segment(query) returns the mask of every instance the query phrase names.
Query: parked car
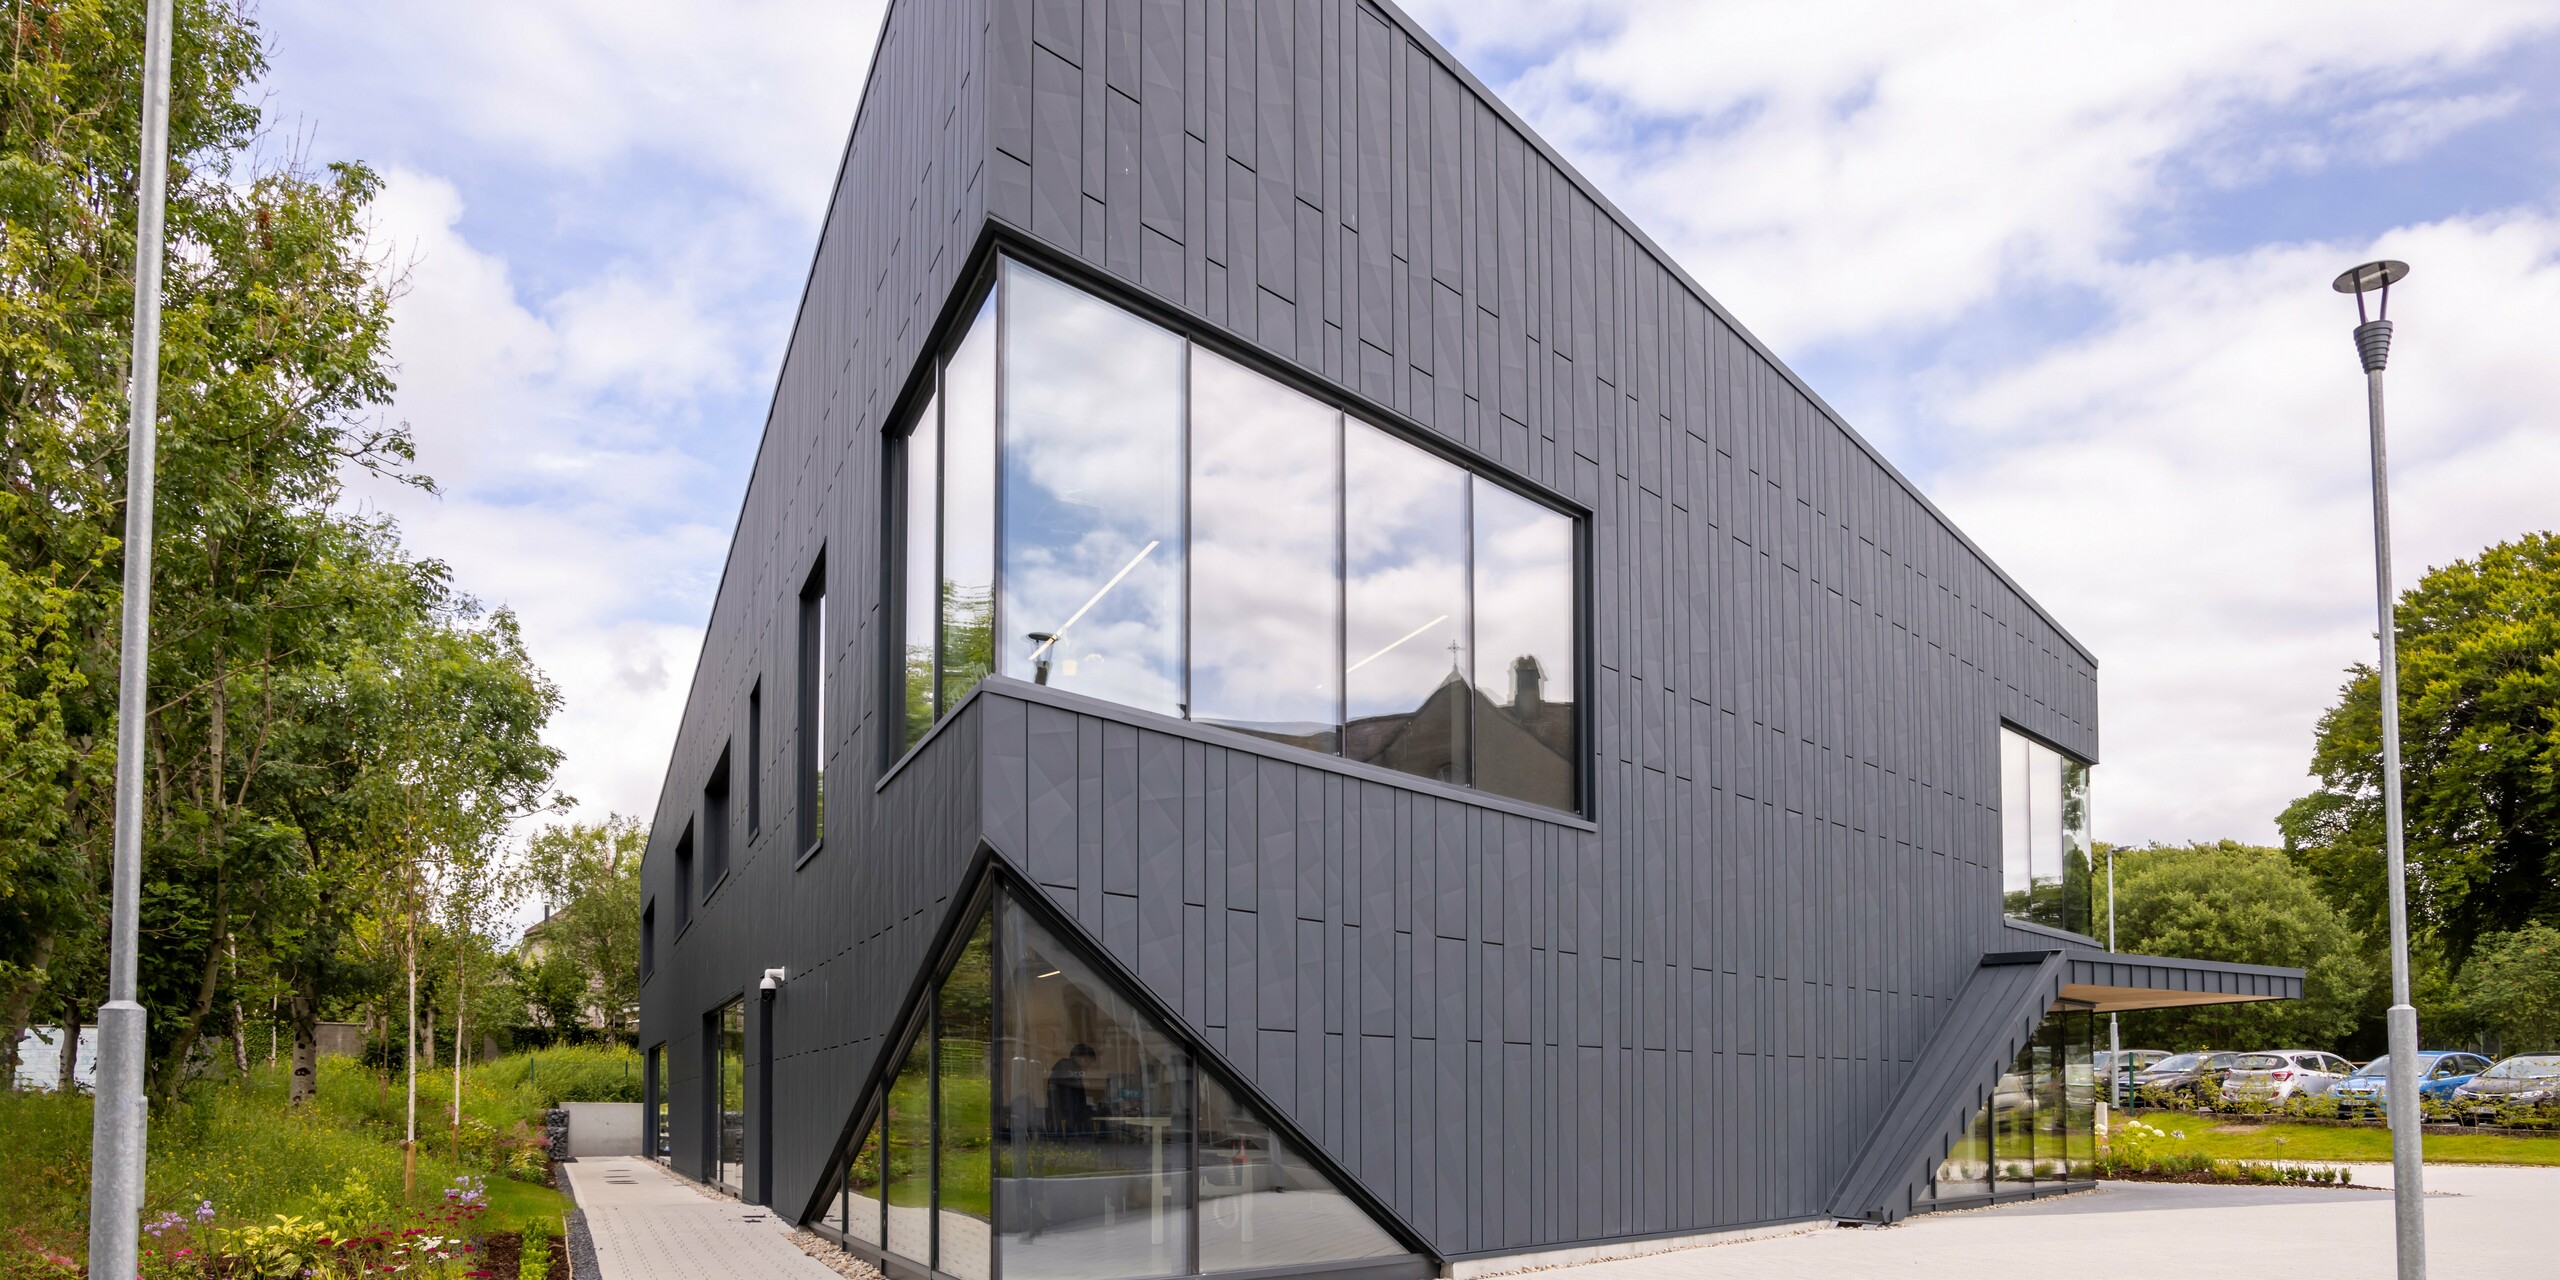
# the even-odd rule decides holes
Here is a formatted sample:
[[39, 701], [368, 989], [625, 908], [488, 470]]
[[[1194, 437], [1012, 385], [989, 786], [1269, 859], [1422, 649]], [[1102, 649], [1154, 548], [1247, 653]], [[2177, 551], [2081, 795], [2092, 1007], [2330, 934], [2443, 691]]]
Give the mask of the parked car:
[[2327, 1052], [2295, 1049], [2242, 1054], [2222, 1084], [2225, 1099], [2280, 1102], [2295, 1096], [2318, 1096], [2352, 1075], [2354, 1067], [2343, 1059]]
[[2146, 1102], [2166, 1095], [2190, 1105], [2202, 1103], [2211, 1091], [2218, 1090], [2223, 1080], [2236, 1065], [2239, 1055], [2230, 1051], [2212, 1052], [2199, 1051], [2172, 1055], [2157, 1062], [2150, 1068], [2137, 1074], [2135, 1081], [2136, 1091]]
[[2138, 1074], [2170, 1056], [2167, 1051], [2148, 1049], [2128, 1049], [2119, 1051], [2098, 1051], [2093, 1057], [2092, 1071], [2102, 1098], [2111, 1094], [2110, 1073], [2120, 1085], [2125, 1096], [2130, 1099], [2135, 1090], [2135, 1080]]
[[2560, 1054], [2535, 1054], [2510, 1057], [2486, 1068], [2451, 1091], [2450, 1102], [2461, 1124], [2472, 1124], [2498, 1119], [2502, 1108], [2523, 1107], [2560, 1109]]
[[[2455, 1051], [2424, 1051], [2419, 1057], [2420, 1098], [2449, 1102], [2455, 1090], [2490, 1065], [2489, 1060], [2477, 1054]], [[2356, 1069], [2349, 1077], [2332, 1088], [2329, 1095], [2336, 1099], [2341, 1115], [2380, 1114], [2387, 1105], [2389, 1058], [2386, 1054]]]

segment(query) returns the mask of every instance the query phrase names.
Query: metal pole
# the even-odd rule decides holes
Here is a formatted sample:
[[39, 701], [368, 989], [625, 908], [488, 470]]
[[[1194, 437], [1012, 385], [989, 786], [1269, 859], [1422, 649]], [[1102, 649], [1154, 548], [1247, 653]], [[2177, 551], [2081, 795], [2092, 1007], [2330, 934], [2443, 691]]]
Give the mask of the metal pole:
[[[2123, 1064], [2117, 1012], [2111, 1011], [2109, 1017], [2109, 1065], [2111, 1105], [2119, 1112], [2123, 1107], [2123, 1085], [2126, 1073]], [[2115, 847], [2110, 845], [2107, 852], [2108, 950], [2111, 954], [2117, 951], [2116, 909]]]
[[2411, 1004], [2405, 882], [2402, 786], [2397, 705], [2396, 630], [2390, 548], [2383, 377], [2392, 326], [2386, 318], [2362, 323], [2355, 332], [2368, 384], [2380, 664], [2378, 698], [2381, 713], [2393, 1000], [2387, 1014], [2389, 1067], [2387, 1110], [2392, 1133], [2398, 1277], [2402, 1280], [2422, 1280], [2425, 1275], [2422, 1136], [2417, 1074], [2419, 1041], [2415, 1010]]
[[134, 302], [117, 741], [117, 780], [110, 930], [110, 997], [99, 1009], [99, 1043], [94, 1105], [88, 1275], [94, 1280], [127, 1280], [136, 1274], [140, 1209], [144, 1188], [147, 1110], [143, 1089], [147, 1013], [137, 1001], [138, 919], [156, 448], [156, 413], [170, 77], [171, 0], [149, 0], [146, 19], [145, 64], [135, 261]]

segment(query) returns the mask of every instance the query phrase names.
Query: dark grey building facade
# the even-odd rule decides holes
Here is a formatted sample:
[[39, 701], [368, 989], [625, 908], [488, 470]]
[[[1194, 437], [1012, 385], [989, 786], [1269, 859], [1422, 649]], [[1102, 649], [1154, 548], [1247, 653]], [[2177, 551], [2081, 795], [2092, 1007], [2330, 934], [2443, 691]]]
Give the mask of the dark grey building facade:
[[2092, 1016], [2113, 1008], [2299, 995], [2300, 972], [2106, 954], [2088, 935], [2088, 767], [2098, 759], [2096, 660], [1684, 272], [1400, 11], [1370, 0], [900, 0], [890, 5], [747, 491], [654, 823], [645, 875], [642, 1032], [660, 1147], [674, 1168], [810, 1223], [904, 1275], [1435, 1274], [1483, 1259], [1822, 1219], [1866, 1220], [2086, 1185]]

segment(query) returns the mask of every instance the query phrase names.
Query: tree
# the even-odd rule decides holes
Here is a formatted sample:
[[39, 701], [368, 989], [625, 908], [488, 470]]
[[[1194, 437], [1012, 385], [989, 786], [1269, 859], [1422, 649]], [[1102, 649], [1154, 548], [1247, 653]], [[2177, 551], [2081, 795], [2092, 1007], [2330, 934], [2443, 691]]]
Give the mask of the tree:
[[[579, 1020], [620, 1034], [638, 999], [638, 924], [641, 906], [640, 869], [649, 829], [636, 819], [615, 813], [599, 824], [554, 825], [536, 834], [527, 845], [528, 872], [546, 907], [546, 918], [537, 926], [541, 955], [534, 989], [552, 1009], [555, 1031], [572, 1035]], [[561, 1019], [560, 995], [574, 990]]]
[[2483, 938], [2460, 976], [2463, 1009], [2478, 1032], [2496, 1037], [2505, 1053], [2532, 1052], [2560, 1048], [2560, 930], [2539, 924]]
[[[2431, 570], [2395, 606], [2412, 928], [2435, 932], [2457, 965], [2487, 936], [2560, 920], [2560, 536], [2544, 531], [2490, 547], [2475, 558]], [[2321, 785], [2286, 809], [2278, 822], [2295, 857], [2362, 926], [2378, 936], [2388, 908], [2382, 836], [2379, 677], [2359, 663], [2318, 726], [2312, 769]]]
[[2324, 1046], [2354, 1028], [2373, 968], [2359, 935], [2320, 894], [2313, 879], [2276, 850], [2225, 842], [2116, 851], [2115, 906], [2120, 951], [2299, 968], [2306, 970], [2303, 999], [2138, 1012], [2125, 1015], [2129, 1036], [2162, 1047]]

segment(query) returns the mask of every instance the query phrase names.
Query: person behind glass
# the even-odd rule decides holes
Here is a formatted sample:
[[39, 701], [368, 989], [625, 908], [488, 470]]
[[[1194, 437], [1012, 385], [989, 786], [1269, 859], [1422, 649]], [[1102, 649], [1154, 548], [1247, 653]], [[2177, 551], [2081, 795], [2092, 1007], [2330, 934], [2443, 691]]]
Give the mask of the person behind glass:
[[1090, 1044], [1078, 1043], [1050, 1069], [1048, 1080], [1050, 1122], [1054, 1138], [1061, 1140], [1082, 1140], [1092, 1136], [1095, 1125], [1095, 1111], [1087, 1086], [1087, 1076], [1098, 1059]]

